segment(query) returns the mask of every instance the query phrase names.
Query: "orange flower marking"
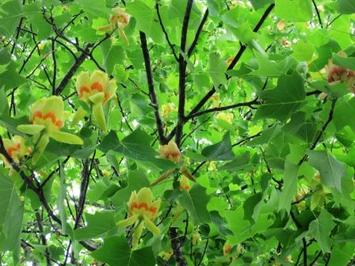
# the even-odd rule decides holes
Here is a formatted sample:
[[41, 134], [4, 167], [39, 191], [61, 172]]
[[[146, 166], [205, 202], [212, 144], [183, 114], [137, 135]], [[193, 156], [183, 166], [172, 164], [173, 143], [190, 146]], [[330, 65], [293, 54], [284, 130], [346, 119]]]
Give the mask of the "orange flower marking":
[[232, 249], [232, 246], [230, 244], [226, 242], [223, 247], [223, 252], [224, 256], [226, 256], [231, 253]]
[[181, 157], [181, 153], [175, 142], [171, 140], [168, 144], [160, 146], [160, 155], [161, 157], [174, 162], [177, 163], [179, 162]]
[[144, 210], [149, 212], [154, 216], [156, 215], [157, 209], [156, 207], [149, 207], [147, 203], [143, 202], [139, 203], [140, 202], [133, 202], [130, 207], [131, 212], [134, 212], [135, 209], [141, 210], [144, 209]]
[[[5, 149], [8, 154], [14, 161], [18, 163], [25, 156], [30, 154], [31, 152], [31, 148], [27, 147], [25, 143], [25, 140], [20, 136], [15, 136], [10, 139], [4, 138], [3, 140]], [[5, 162], [6, 165], [7, 161], [4, 156], [0, 156]]]
[[90, 89], [88, 87], [84, 86], [82, 86], [81, 88], [80, 86], [79, 93], [79, 97], [82, 97], [84, 93], [90, 93]]
[[97, 82], [94, 82], [91, 86], [91, 90], [93, 91], [95, 90], [99, 92], [102, 92], [103, 91], [103, 87], [101, 83]]
[[63, 126], [63, 121], [59, 120], [53, 112], [49, 112], [44, 114], [44, 113], [40, 111], [36, 111], [33, 115], [33, 119], [32, 122], [33, 124], [37, 124], [36, 118], [40, 120], [49, 120], [55, 127], [60, 128]]
[[184, 190], [189, 191], [191, 188], [189, 181], [186, 176], [183, 175], [181, 178], [180, 182], [179, 183], [179, 190], [182, 190], [180, 191]]
[[[115, 79], [110, 79], [107, 74], [101, 71], [97, 70], [91, 73], [87, 72], [81, 72], [77, 78], [76, 84], [77, 92], [79, 96], [80, 100], [88, 102], [95, 104], [99, 103], [104, 104], [114, 96], [117, 87]], [[99, 97], [95, 100], [89, 97], [97, 95], [101, 93], [105, 94], [103, 98]]]
[[11, 158], [12, 156], [13, 158], [13, 154], [19, 151], [20, 151], [21, 147], [20, 143], [16, 143], [18, 144], [13, 144], [15, 145], [11, 146], [7, 149], [7, 152]]

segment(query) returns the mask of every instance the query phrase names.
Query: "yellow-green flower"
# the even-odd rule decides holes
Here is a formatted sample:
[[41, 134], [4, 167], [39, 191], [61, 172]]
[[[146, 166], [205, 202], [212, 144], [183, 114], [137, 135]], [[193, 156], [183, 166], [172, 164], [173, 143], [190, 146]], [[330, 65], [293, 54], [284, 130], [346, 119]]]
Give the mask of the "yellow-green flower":
[[174, 103], [165, 103], [167, 104], [163, 104], [161, 108], [162, 110], [162, 115], [164, 119], [167, 119], [172, 112], [176, 111], [176, 107]]
[[164, 145], [161, 145], [160, 148], [159, 153], [160, 151], [160, 156], [163, 158], [174, 162], [177, 163], [179, 162], [181, 157], [181, 153], [176, 143], [172, 140], [170, 140], [168, 144]]
[[44, 151], [49, 141], [49, 137], [59, 142], [81, 145], [83, 142], [81, 138], [75, 135], [65, 132], [61, 131], [64, 125], [66, 117], [66, 114], [64, 110], [64, 103], [61, 97], [57, 96], [49, 96], [41, 99], [37, 101], [31, 106], [29, 119], [32, 124], [19, 125], [17, 129], [22, 132], [31, 135], [33, 135], [40, 155]]
[[218, 120], [222, 120], [229, 124], [232, 124], [234, 117], [235, 116], [231, 113], [221, 112], [217, 114], [216, 117]]
[[179, 190], [182, 190], [180, 191], [184, 190], [189, 191], [191, 188], [190, 182], [188, 178], [184, 175], [183, 174], [179, 182]]
[[128, 44], [128, 40], [126, 35], [124, 31], [124, 28], [129, 24], [130, 18], [131, 16], [121, 8], [117, 7], [116, 7], [111, 10], [111, 15], [109, 19], [109, 24], [101, 26], [97, 29], [100, 31], [109, 32], [107, 31], [112, 31], [116, 29], [118, 30], [119, 35], [123, 40], [126, 44]]
[[149, 188], [145, 187], [137, 191], [133, 191], [128, 202], [128, 218], [118, 222], [118, 227], [126, 227], [135, 224], [136, 226], [133, 235], [132, 242], [132, 246], [135, 247], [138, 245], [140, 237], [142, 232], [145, 227], [155, 235], [160, 235], [160, 230], [153, 222], [157, 217], [160, 206], [161, 199], [153, 200], [153, 196], [152, 192]]
[[17, 163], [23, 158], [27, 155], [29, 155], [32, 151], [31, 147], [26, 146], [24, 138], [16, 135], [10, 139], [4, 138], [3, 141], [5, 149], [9, 156]]
[[80, 100], [92, 105], [93, 111], [93, 117], [95, 121], [96, 125], [104, 131], [107, 129], [105, 116], [104, 114], [103, 107], [114, 95], [117, 89], [117, 85], [115, 79], [109, 79], [108, 75], [101, 71], [97, 70], [92, 73], [86, 72], [81, 72], [77, 78], [76, 83], [76, 89]]

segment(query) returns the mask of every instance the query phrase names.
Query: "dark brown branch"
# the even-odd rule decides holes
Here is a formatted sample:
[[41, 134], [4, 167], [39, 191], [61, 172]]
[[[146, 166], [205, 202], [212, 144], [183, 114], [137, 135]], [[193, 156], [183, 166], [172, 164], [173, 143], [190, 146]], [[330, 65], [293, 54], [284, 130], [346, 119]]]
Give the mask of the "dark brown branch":
[[166, 40], [169, 46], [172, 51], [173, 55], [177, 62], [178, 61], [180, 60], [178, 58], [175, 51], [174, 46], [171, 42], [169, 37], [162, 20], [160, 12], [159, 3], [157, 2], [155, 6], [157, 12], [158, 20], [164, 34]]
[[86, 196], [89, 184], [91, 172], [93, 168], [93, 163], [95, 159], [95, 151], [90, 161], [90, 159], [85, 160], [84, 163], [82, 173], [82, 180], [80, 188], [80, 193], [77, 211], [77, 214], [74, 225], [74, 229], [78, 228], [80, 224], [84, 210], [86, 200]]
[[[196, 112], [198, 112], [204, 105], [214, 94], [216, 92], [216, 88], [212, 87], [207, 93], [197, 104], [190, 112], [187, 116], [190, 116]], [[263, 15], [261, 17], [257, 24], [252, 31], [256, 32], [258, 31], [264, 22], [271, 12], [275, 5], [276, 4], [271, 4], [265, 11]], [[233, 60], [230, 64], [227, 69], [228, 70], [232, 69], [237, 63], [240, 59], [242, 55], [245, 51], [246, 50], [246, 46], [242, 45], [239, 49], [236, 55]], [[172, 139], [176, 132], [177, 127], [175, 127], [170, 133], [167, 137], [167, 141], [168, 140]]]
[[189, 58], [192, 54], [196, 46], [200, 35], [202, 31], [204, 25], [207, 20], [209, 14], [209, 10], [207, 8], [200, 23], [196, 33], [193, 41], [189, 48], [187, 54]]
[[305, 266], [309, 265], [307, 263], [307, 243], [305, 237], [302, 238], [303, 246], [303, 262], [304, 266]]
[[169, 230], [169, 236], [171, 241], [171, 245], [176, 262], [176, 265], [181, 266], [187, 266], [187, 264], [181, 250], [180, 239], [178, 235], [177, 228], [173, 227], [170, 227]]
[[205, 114], [213, 112], [217, 112], [232, 109], [246, 106], [252, 108], [253, 106], [258, 104], [258, 102], [257, 98], [253, 100], [248, 102], [237, 103], [232, 105], [225, 106], [212, 108], [198, 112], [194, 113], [189, 116], [186, 117], [186, 120], [188, 120]]
[[159, 107], [156, 94], [155, 91], [152, 71], [148, 47], [147, 46], [147, 42], [145, 33], [141, 32], [140, 33], [141, 47], [143, 54], [144, 60], [147, 79], [149, 92], [149, 96], [151, 103], [152, 109], [153, 107], [154, 112], [159, 139], [161, 144], [165, 144], [167, 143], [166, 138], [164, 135], [164, 130], [163, 123], [160, 116], [159, 111]]
[[47, 242], [44, 232], [43, 227], [43, 223], [42, 225], [43, 220], [40, 214], [36, 210], [35, 214], [38, 227], [39, 231], [39, 233], [42, 245], [45, 247], [45, 254], [47, 265], [51, 265], [50, 254], [48, 249]]
[[180, 51], [179, 58], [179, 88], [178, 93], [179, 97], [178, 114], [178, 120], [176, 128], [175, 141], [179, 148], [181, 140], [183, 133], [183, 129], [185, 117], [185, 100], [186, 78], [186, 71], [187, 63], [185, 60], [186, 49], [187, 33], [190, 16], [193, 3], [193, 0], [188, 0], [185, 11], [182, 28], [181, 33]]
[[[254, 26], [253, 32], [258, 32], [264, 22], [271, 12], [275, 5], [276, 4], [271, 4], [265, 11], [255, 27]], [[230, 70], [234, 68], [234, 67], [240, 59], [242, 55], [246, 49], [247, 48], [246, 44], [241, 44], [240, 48], [236, 55], [233, 59], [229, 66], [228, 65], [228, 70]]]
[[320, 23], [321, 28], [323, 28], [323, 25], [319, 10], [315, 1], [316, 0], [312, 0], [313, 5], [315, 9], [318, 19], [319, 25]]
[[[312, 144], [309, 149], [312, 150], [316, 147], [321, 138], [328, 126], [331, 121], [332, 121], [334, 112], [335, 106], [337, 99], [333, 99], [331, 104], [331, 108], [329, 112], [328, 117], [326, 121], [323, 125], [318, 134], [316, 138]], [[308, 157], [307, 155], [303, 155], [305, 156], [299, 161], [298, 165], [300, 165], [305, 161], [306, 161]]]
[[89, 51], [89, 50], [92, 45], [93, 44], [89, 44], [84, 48], [85, 52], [83, 52], [79, 55], [74, 63], [55, 90], [55, 95], [60, 95], [62, 91], [63, 91], [70, 80], [73, 77], [77, 70], [80, 66], [85, 60]]
[[56, 89], [55, 87], [56, 85], [57, 69], [57, 65], [55, 51], [55, 42], [52, 38], [51, 43], [51, 50], [53, 65], [53, 71], [52, 88], [52, 93], [54, 96]]

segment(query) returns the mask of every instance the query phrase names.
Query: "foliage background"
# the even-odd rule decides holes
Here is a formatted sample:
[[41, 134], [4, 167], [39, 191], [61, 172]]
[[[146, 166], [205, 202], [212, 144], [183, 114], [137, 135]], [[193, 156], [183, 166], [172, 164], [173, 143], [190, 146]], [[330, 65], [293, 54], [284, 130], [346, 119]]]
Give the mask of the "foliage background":
[[[68, 1], [2, 0], [0, 6], [0, 30], [2, 47], [0, 53], [1, 136], [6, 137], [18, 134], [16, 126], [27, 122], [30, 105], [36, 100], [53, 94], [62, 96], [68, 111], [75, 111], [80, 105], [75, 88], [75, 78], [80, 71], [102, 70], [118, 80], [117, 96], [106, 111], [110, 131], [107, 135], [86, 120], [74, 125], [66, 123], [66, 130], [81, 136], [85, 145], [68, 145], [51, 140], [41, 159], [34, 165], [29, 158], [20, 163], [18, 169], [0, 168], [0, 262], [5, 265], [97, 265], [99, 261], [114, 265], [269, 265], [346, 265], [354, 261], [355, 222], [354, 217], [355, 99], [345, 83], [328, 84], [324, 68], [330, 59], [342, 66], [355, 70], [354, 21], [355, 3], [350, 0], [253, 0], [249, 1], [135, 0], [84, 0]], [[157, 222], [162, 232], [159, 238], [145, 232], [138, 249], [132, 250], [129, 245], [129, 232], [117, 229], [116, 222], [125, 218], [127, 201], [132, 191], [149, 185], [165, 171], [176, 166], [158, 157], [158, 145], [174, 137], [184, 156], [184, 164], [197, 179], [190, 191], [179, 191], [179, 172], [152, 188], [155, 197], [164, 199]], [[119, 5], [131, 15], [130, 24], [124, 29], [128, 43], [116, 31], [106, 34], [97, 30], [100, 25], [106, 24], [112, 7]], [[162, 116], [162, 106], [172, 103], [176, 106]], [[233, 247], [231, 253], [222, 254], [226, 240]], [[347, 53], [347, 59], [335, 55], [341, 50]], [[148, 64], [153, 74], [151, 83], [147, 75]], [[153, 90], [157, 97], [157, 103], [152, 97]]]

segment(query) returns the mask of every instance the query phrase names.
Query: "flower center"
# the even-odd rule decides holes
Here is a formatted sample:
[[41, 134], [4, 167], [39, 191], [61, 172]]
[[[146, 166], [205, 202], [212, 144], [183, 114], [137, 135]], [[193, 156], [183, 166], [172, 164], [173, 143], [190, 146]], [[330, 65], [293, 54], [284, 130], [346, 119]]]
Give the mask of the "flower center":
[[133, 202], [131, 206], [132, 213], [135, 210], [144, 210], [149, 212], [153, 215], [155, 215], [157, 211], [157, 208], [153, 207], [150, 207], [147, 203], [143, 202], [139, 203], [140, 202]]
[[97, 82], [93, 82], [95, 83], [92, 83], [91, 88], [92, 91], [97, 90], [95, 91], [101, 92], [103, 91], [103, 87], [101, 83]]
[[53, 112], [43, 113], [40, 111], [38, 111], [34, 113], [33, 118], [33, 123], [34, 123], [36, 118], [42, 120], [49, 120], [55, 127], [60, 128], [63, 126], [63, 121], [59, 120]]

